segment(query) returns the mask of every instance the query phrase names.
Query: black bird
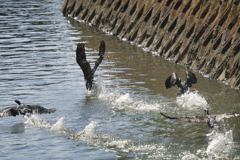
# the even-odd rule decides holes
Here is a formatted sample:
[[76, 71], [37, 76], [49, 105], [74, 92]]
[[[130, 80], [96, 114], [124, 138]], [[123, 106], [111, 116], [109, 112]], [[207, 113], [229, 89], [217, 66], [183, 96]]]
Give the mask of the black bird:
[[99, 50], [99, 54], [97, 55], [101, 56], [96, 60], [95, 65], [93, 69], [92, 70], [90, 64], [86, 59], [85, 48], [83, 43], [79, 43], [77, 46], [76, 51], [76, 60], [78, 64], [82, 70], [84, 75], [84, 77], [86, 84], [86, 88], [87, 90], [91, 90], [93, 84], [94, 74], [98, 67], [102, 61], [104, 57], [105, 49], [105, 42], [102, 40], [100, 43]]
[[207, 122], [208, 126], [213, 129], [218, 130], [222, 131], [221, 130], [221, 129], [217, 121], [216, 120], [216, 116], [214, 116], [210, 115], [208, 109], [204, 109], [204, 110], [206, 113], [209, 120]]
[[181, 117], [173, 117], [167, 116], [164, 114], [160, 112], [160, 114], [169, 119], [174, 119], [190, 122], [198, 122], [196, 123], [203, 122], [207, 122], [208, 126], [211, 128], [216, 130], [217, 131], [222, 131], [218, 123], [221, 120], [225, 118], [238, 117], [240, 117], [240, 113], [227, 113], [216, 115], [210, 115], [208, 110], [206, 109], [203, 110], [205, 111], [207, 115], [205, 116], [197, 116]]
[[198, 122], [196, 123], [203, 122], [208, 122], [209, 118], [206, 116], [195, 116], [181, 117], [171, 117], [166, 115], [161, 112], [160, 113], [160, 114], [169, 119], [174, 119], [190, 122]]
[[180, 95], [186, 93], [188, 91], [188, 87], [192, 87], [192, 84], [196, 84], [197, 83], [197, 79], [195, 75], [191, 72], [186, 71], [186, 80], [183, 82], [182, 83], [180, 77], [179, 79], [176, 73], [175, 72], [166, 79], [165, 83], [166, 89], [171, 88], [171, 87], [176, 85], [176, 83], [179, 89], [179, 91], [178, 95]]
[[36, 113], [41, 114], [53, 113], [57, 110], [55, 109], [47, 109], [41, 106], [37, 105], [33, 105], [21, 104], [19, 100], [15, 100], [15, 102], [19, 105], [15, 107], [9, 107], [2, 110], [0, 110], [0, 117], [13, 116], [19, 115], [19, 114], [23, 115]]

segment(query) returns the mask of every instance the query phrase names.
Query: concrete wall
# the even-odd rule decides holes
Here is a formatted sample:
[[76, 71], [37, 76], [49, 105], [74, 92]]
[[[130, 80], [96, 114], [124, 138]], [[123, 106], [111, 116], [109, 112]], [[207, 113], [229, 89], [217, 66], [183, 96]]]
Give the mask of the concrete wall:
[[201, 71], [205, 74], [210, 75], [211, 78], [225, 81], [238, 88], [240, 87], [240, 19], [240, 0], [65, 0], [61, 10], [65, 15], [68, 14], [79, 19], [101, 28], [108, 30], [119, 36], [151, 50], [156, 51], [161, 55], [173, 59], [177, 63], [182, 63], [188, 66]]

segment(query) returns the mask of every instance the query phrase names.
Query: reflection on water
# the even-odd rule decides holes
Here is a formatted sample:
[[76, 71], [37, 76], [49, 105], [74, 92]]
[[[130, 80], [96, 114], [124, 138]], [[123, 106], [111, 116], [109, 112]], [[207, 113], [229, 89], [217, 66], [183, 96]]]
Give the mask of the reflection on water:
[[[32, 159], [38, 157], [42, 159], [77, 159], [81, 156], [85, 159], [133, 159], [216, 159], [239, 159], [240, 130], [238, 126], [240, 122], [240, 118], [230, 118], [219, 122], [224, 128], [225, 134], [214, 133], [205, 123], [189, 123], [182, 121], [177, 121], [164, 118], [158, 113], [162, 112], [172, 116], [182, 116], [205, 115], [202, 108], [208, 108], [212, 114], [239, 112], [240, 102], [239, 91], [217, 81], [212, 81], [204, 77], [197, 71], [193, 71], [197, 77], [198, 83], [191, 88], [189, 94], [177, 96], [178, 90], [177, 86], [166, 90], [164, 85], [166, 78], [173, 72], [177, 72], [179, 77], [185, 77], [186, 67], [172, 62], [140, 48], [131, 43], [121, 40], [111, 34], [89, 26], [69, 17], [63, 17], [60, 11], [63, 0], [45, 1], [41, 0], [21, 1], [14, 0], [6, 1], [1, 1], [0, 9], [0, 30], [1, 34], [0, 41], [0, 86], [1, 90], [0, 95], [1, 108], [15, 106], [14, 98], [29, 104], [38, 104], [47, 108], [56, 108], [57, 110], [54, 114], [38, 115], [23, 118], [22, 116], [1, 118], [0, 147], [1, 151], [0, 157], [4, 159], [12, 159], [16, 157], [23, 159]], [[106, 51], [104, 59], [95, 74], [95, 84], [92, 91], [85, 91], [85, 85], [83, 74], [75, 60], [75, 52], [76, 46], [79, 42], [86, 43], [87, 60], [93, 65], [98, 56], [98, 47], [101, 40], [106, 42]]]

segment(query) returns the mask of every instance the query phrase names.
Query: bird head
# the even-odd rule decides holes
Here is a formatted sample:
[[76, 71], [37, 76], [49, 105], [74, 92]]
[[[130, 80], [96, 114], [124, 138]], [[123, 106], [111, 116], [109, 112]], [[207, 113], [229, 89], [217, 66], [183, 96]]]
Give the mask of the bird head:
[[207, 115], [209, 115], [209, 110], [205, 108], [204, 110]]
[[86, 59], [85, 48], [83, 43], [79, 43], [77, 46], [76, 51], [77, 58], [82, 59]]

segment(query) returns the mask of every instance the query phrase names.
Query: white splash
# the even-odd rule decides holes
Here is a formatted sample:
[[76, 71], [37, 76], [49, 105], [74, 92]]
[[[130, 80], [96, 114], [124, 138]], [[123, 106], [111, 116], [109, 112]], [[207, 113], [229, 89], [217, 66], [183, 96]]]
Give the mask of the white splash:
[[160, 111], [160, 110], [164, 105], [164, 103], [160, 102], [151, 103], [145, 102], [142, 100], [136, 100], [133, 98], [131, 98], [131, 94], [130, 93], [126, 93], [122, 94], [117, 89], [113, 91], [112, 92], [107, 90], [105, 86], [103, 86], [101, 92], [98, 97], [100, 99], [105, 100], [114, 105], [113, 109], [114, 108], [117, 108], [121, 110], [124, 109], [129, 110], [133, 110], [146, 112], [153, 111]]
[[50, 130], [51, 132], [64, 133], [66, 134], [67, 133], [67, 129], [64, 127], [63, 122], [65, 118], [66, 117], [63, 117], [59, 119], [56, 123], [52, 125]]
[[102, 87], [103, 88], [105, 87], [103, 83], [102, 77], [100, 76], [98, 76], [94, 81], [93, 85], [91, 90], [89, 90], [85, 89], [85, 92], [87, 96], [94, 97], [98, 96], [102, 91]]
[[218, 133], [214, 131], [206, 136], [210, 136], [211, 141], [210, 142], [207, 148], [207, 151], [205, 151], [209, 154], [213, 154], [217, 156], [218, 153], [225, 152], [230, 149], [231, 149], [233, 143], [233, 139], [232, 130], [229, 131], [225, 133]]
[[107, 90], [105, 85], [102, 85], [101, 91], [99, 95], [98, 96], [99, 99], [104, 100], [111, 102], [118, 98], [120, 95], [120, 93], [117, 89], [112, 92], [111, 92]]
[[238, 116], [240, 115], [236, 113], [235, 115], [232, 114], [228, 115], [225, 113], [217, 116], [216, 117], [216, 121], [219, 121], [217, 122], [224, 120], [226, 118], [230, 118], [236, 116], [234, 115]]
[[160, 111], [161, 107], [162, 109], [162, 104], [156, 103], [150, 104], [146, 102], [142, 101], [135, 101], [130, 104], [126, 105], [119, 105], [115, 106], [115, 108], [122, 109], [133, 110], [145, 112], [158, 111]]
[[129, 93], [127, 93], [123, 95], [119, 95], [121, 96], [119, 97], [115, 100], [116, 101], [112, 103], [114, 104], [119, 104], [117, 105], [125, 104], [129, 104], [133, 102], [132, 98], [131, 98]]
[[51, 127], [51, 124], [50, 124], [46, 121], [42, 119], [37, 115], [35, 114], [31, 114], [33, 115], [25, 116], [23, 117], [27, 119], [27, 121], [25, 123], [25, 124], [29, 124], [39, 128], [47, 128]]
[[208, 103], [207, 102], [204, 97], [202, 97], [199, 93], [198, 95], [197, 91], [193, 91], [195, 92], [190, 92], [182, 95], [176, 98], [176, 100], [177, 104], [183, 108], [191, 110], [193, 110], [207, 108]]
[[104, 146], [111, 147], [115, 147], [121, 149], [125, 148], [130, 142], [129, 140], [115, 140], [111, 141], [109, 143], [109, 141], [103, 144]]
[[185, 156], [182, 157], [182, 160], [197, 159], [229, 159], [229, 153], [233, 147], [233, 139], [232, 130], [227, 131], [229, 132], [223, 133], [219, 133], [213, 130], [211, 133], [207, 134], [210, 140], [207, 148], [205, 150], [204, 148], [202, 149], [197, 150], [196, 154], [190, 153], [183, 153], [181, 154]]
[[86, 89], [85, 91], [86, 95], [90, 96], [94, 94], [94, 91], [92, 90], [88, 90]]
[[95, 127], [97, 126], [97, 122], [93, 121], [92, 120], [90, 124], [86, 126], [84, 130], [79, 132], [78, 135], [84, 135], [90, 137], [92, 137], [94, 135]]
[[80, 131], [78, 134], [74, 133], [70, 134], [70, 139], [77, 140], [89, 141], [94, 144], [95, 143], [94, 140], [95, 135], [97, 140], [98, 137], [94, 134], [95, 130], [96, 125], [97, 127], [97, 122], [93, 121], [91, 121], [91, 123], [87, 125], [84, 129], [85, 130]]

